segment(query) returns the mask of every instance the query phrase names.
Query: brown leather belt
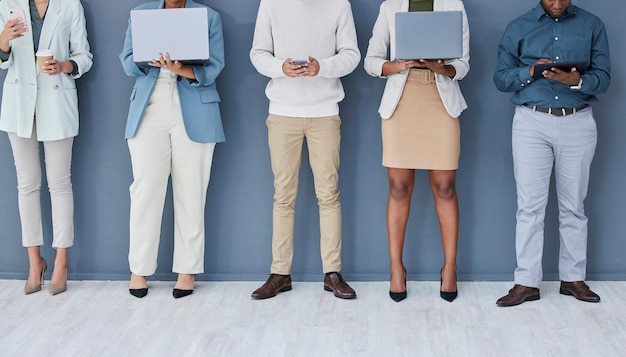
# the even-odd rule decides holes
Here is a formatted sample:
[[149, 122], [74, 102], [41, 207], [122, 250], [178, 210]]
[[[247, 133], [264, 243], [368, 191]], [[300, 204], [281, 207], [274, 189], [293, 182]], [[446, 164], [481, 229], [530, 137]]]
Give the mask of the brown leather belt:
[[558, 117], [570, 115], [589, 107], [589, 105], [585, 104], [576, 108], [547, 108], [536, 106], [532, 106], [526, 103], [522, 105], [536, 111], [549, 114]]

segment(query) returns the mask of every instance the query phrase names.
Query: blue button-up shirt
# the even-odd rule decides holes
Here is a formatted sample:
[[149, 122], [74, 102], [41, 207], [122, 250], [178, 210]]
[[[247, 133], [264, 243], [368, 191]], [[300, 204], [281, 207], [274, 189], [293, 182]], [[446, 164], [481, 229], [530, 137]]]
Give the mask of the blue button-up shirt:
[[[498, 89], [504, 92], [516, 92], [511, 101], [517, 105], [526, 104], [536, 106], [556, 108], [574, 108], [597, 101], [596, 95], [606, 91], [610, 83], [610, 59], [607, 34], [602, 21], [592, 14], [573, 5], [569, 6], [566, 12], [559, 18], [549, 17], [540, 2], [535, 8], [515, 20], [508, 25], [499, 44], [497, 66], [493, 79]], [[569, 86], [547, 78], [533, 80], [528, 69], [541, 58], [547, 58], [555, 62], [566, 62], [583, 61], [589, 63], [585, 73], [582, 77], [583, 83], [581, 90], [571, 90]]]

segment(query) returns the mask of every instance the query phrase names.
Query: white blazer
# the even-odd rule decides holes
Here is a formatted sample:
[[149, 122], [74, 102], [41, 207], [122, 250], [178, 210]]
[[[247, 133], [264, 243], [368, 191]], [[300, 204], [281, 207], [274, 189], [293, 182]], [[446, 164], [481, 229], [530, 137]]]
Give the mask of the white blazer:
[[78, 66], [78, 73], [75, 77], [64, 73], [52, 76], [38, 73], [34, 52], [29, 4], [29, 0], [2, 0], [0, 4], [0, 28], [4, 27], [9, 18], [9, 9], [23, 9], [29, 30], [24, 36], [12, 41], [10, 55], [8, 61], [0, 61], [0, 68], [8, 70], [4, 83], [0, 114], [0, 130], [15, 133], [20, 137], [30, 138], [34, 121], [36, 123], [37, 141], [52, 141], [77, 136], [79, 124], [77, 93], [74, 80], [88, 71], [92, 65], [92, 56], [88, 42], [83, 8], [79, 0], [50, 0], [43, 25], [39, 43], [39, 49], [50, 49], [54, 51], [54, 58], [60, 61], [73, 60]]
[[[463, 11], [463, 56], [458, 59], [446, 61], [446, 63], [455, 67], [456, 73], [454, 78], [437, 74], [435, 75], [437, 88], [442, 99], [444, 106], [451, 117], [458, 118], [467, 105], [458, 85], [458, 81], [464, 78], [469, 71], [469, 28], [463, 2], [459, 0], [434, 0], [434, 11]], [[381, 4], [379, 14], [373, 29], [373, 33], [368, 46], [368, 50], [364, 62], [364, 67], [367, 73], [373, 76], [382, 77], [382, 66], [387, 60], [387, 51], [390, 50], [390, 58], [395, 60], [395, 13], [400, 12], [407, 12], [409, 7], [409, 0], [386, 0]], [[400, 99], [410, 70], [405, 71], [387, 76], [387, 81], [379, 109], [379, 113], [384, 120], [390, 118], [394, 112]], [[417, 37], [425, 34], [416, 34]]]

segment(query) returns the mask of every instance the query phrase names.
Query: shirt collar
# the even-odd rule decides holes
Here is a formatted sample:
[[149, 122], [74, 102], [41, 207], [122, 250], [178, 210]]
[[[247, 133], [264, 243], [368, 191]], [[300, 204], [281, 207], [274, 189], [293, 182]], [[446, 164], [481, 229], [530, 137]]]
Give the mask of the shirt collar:
[[[539, 1], [538, 5], [537, 5], [534, 10], [535, 16], [539, 21], [543, 16], [549, 17], [545, 11], [542, 6], [541, 1]], [[570, 3], [569, 7], [567, 8], [566, 13], [561, 17], [567, 17], [571, 16], [576, 15], [578, 11], [578, 7]]]

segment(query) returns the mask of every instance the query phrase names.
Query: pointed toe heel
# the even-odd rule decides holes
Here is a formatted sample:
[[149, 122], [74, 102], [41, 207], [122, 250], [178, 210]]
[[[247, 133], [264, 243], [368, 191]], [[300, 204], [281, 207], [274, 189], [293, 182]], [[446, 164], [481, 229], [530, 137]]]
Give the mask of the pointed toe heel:
[[389, 294], [390, 298], [396, 302], [399, 302], [407, 298], [407, 291], [401, 292], [397, 292], [389, 291]]
[[138, 298], [142, 298], [146, 296], [148, 293], [148, 288], [143, 288], [135, 289], [129, 288], [129, 293], [133, 296]]
[[37, 292], [41, 290], [44, 284], [44, 274], [47, 269], [47, 264], [43, 257], [41, 259], [42, 268], [40, 276], [40, 284], [32, 284], [34, 285], [25, 284], [24, 288], [24, 292], [26, 296], [27, 295]]
[[186, 289], [180, 289], [174, 288], [173, 291], [173, 297], [177, 299], [190, 295], [193, 293], [193, 289], [188, 290]]
[[54, 296], [64, 292], [67, 290], [67, 283], [60, 285], [50, 285], [49, 287], [49, 291], [50, 295]]
[[[446, 292], [442, 290], [443, 279], [442, 277], [443, 267], [440, 272], [440, 297], [445, 300], [449, 302], [453, 301], [457, 298], [458, 294], [458, 290], [456, 291], [450, 292]], [[456, 272], [455, 274], [455, 280], [457, 279]]]
[[389, 289], [389, 294], [390, 298], [396, 302], [399, 302], [407, 298], [406, 280], [407, 272], [405, 267], [404, 269], [405, 277], [404, 281], [405, 285], [405, 291], [401, 292], [394, 292], [390, 290]]

